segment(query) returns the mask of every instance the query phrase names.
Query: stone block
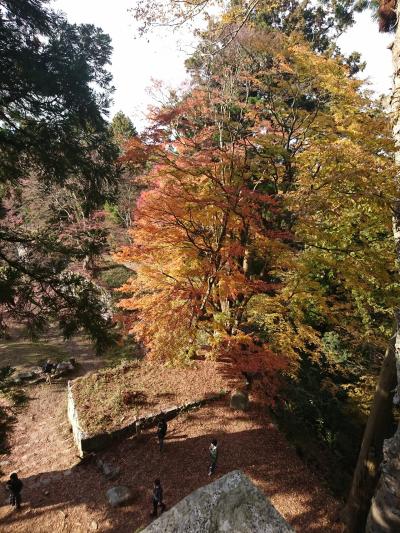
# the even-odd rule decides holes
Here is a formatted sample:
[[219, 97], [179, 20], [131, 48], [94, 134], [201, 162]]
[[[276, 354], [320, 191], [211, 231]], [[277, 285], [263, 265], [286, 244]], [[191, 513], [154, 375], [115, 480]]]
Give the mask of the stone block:
[[258, 533], [294, 533], [294, 531], [265, 496], [241, 471], [237, 470], [230, 473], [190, 494], [144, 529], [142, 533]]

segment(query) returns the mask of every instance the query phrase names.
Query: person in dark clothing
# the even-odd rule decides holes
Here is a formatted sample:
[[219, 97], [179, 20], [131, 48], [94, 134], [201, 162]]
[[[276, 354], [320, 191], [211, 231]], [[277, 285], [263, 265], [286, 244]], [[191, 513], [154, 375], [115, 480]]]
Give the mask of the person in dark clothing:
[[51, 384], [51, 374], [55, 366], [50, 360], [47, 360], [43, 367], [43, 371], [45, 375], [46, 381], [47, 383]]
[[9, 480], [6, 484], [7, 489], [10, 494], [10, 505], [15, 506], [16, 509], [20, 509], [21, 503], [21, 491], [23, 487], [23, 484], [16, 473], [12, 473]]
[[209, 448], [210, 458], [210, 464], [208, 474], [210, 476], [214, 473], [216, 468], [218, 455], [218, 444], [216, 439], [213, 439], [211, 443]]
[[163, 502], [163, 490], [161, 484], [160, 479], [156, 479], [154, 482], [153, 493], [152, 504], [153, 502], [153, 512], [152, 510], [151, 516], [157, 517], [157, 512], [159, 506], [160, 508], [160, 515], [165, 509], [165, 505]]
[[164, 439], [166, 435], [167, 431], [167, 422], [164, 414], [162, 414], [158, 423], [157, 428], [157, 435], [159, 443], [160, 450], [161, 452], [163, 451]]

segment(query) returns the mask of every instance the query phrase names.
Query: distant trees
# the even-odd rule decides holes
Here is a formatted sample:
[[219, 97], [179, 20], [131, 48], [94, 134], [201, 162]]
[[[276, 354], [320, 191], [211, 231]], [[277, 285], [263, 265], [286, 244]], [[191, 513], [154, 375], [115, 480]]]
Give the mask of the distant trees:
[[[105, 209], [108, 219], [112, 221], [115, 225], [111, 234], [113, 241], [113, 246], [117, 246], [130, 240], [129, 234], [125, 231], [132, 226], [134, 208], [138, 196], [144, 185], [137, 181], [138, 168], [131, 164], [130, 157], [126, 155], [138, 141], [137, 137], [138, 133], [131, 119], [121, 111], [118, 111], [111, 121], [110, 127], [113, 138], [119, 149], [119, 153], [118, 166], [120, 171], [118, 181], [118, 191], [113, 202], [106, 202]], [[124, 231], [119, 231], [119, 227]]]
[[136, 128], [130, 118], [120, 111], [114, 115], [110, 125], [112, 134], [114, 138], [118, 144], [122, 145], [131, 138], [136, 136], [137, 134]]
[[95, 219], [95, 211], [114, 195], [117, 173], [115, 162], [118, 153], [105, 118], [112, 90], [110, 74], [106, 67], [111, 53], [110, 38], [92, 25], [70, 25], [63, 16], [51, 10], [45, 0], [0, 0], [0, 7], [0, 225], [0, 326], [5, 327], [9, 318], [26, 323], [34, 333], [43, 328], [49, 318], [57, 318], [65, 334], [70, 335], [81, 326], [101, 344], [106, 341], [108, 327], [105, 307], [98, 289], [80, 274], [74, 266], [102, 249], [105, 238]]

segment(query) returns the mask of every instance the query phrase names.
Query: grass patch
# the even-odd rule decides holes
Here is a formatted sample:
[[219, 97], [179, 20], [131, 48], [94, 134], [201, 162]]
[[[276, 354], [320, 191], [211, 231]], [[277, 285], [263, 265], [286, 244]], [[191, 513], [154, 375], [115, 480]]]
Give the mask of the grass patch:
[[0, 406], [0, 454], [4, 454], [7, 453], [7, 447], [6, 443], [7, 441], [7, 435], [14, 420], [14, 417], [9, 414], [8, 410]]
[[21, 370], [29, 368], [33, 366], [41, 365], [49, 358], [55, 362], [59, 362], [68, 358], [71, 355], [58, 346], [51, 343], [41, 342], [31, 342], [27, 340], [25, 341], [2, 341], [0, 344], [0, 366], [11, 366]]

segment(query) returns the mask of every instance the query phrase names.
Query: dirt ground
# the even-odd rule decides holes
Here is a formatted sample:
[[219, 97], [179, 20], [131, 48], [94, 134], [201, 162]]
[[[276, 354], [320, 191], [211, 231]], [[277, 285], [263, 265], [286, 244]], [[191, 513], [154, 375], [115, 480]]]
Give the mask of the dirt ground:
[[[0, 456], [1, 467], [5, 474], [1, 479], [3, 485], [10, 472], [17, 471], [24, 484], [22, 509], [18, 512], [9, 507], [5, 492], [0, 494], [0, 532], [56, 533], [61, 532], [86, 533], [91, 531], [134, 533], [150, 522], [152, 482], [156, 477], [161, 478], [167, 507], [171, 507], [189, 493], [210, 481], [207, 475], [209, 442], [214, 437], [220, 442], [219, 462], [215, 478], [235, 469], [241, 469], [260, 487], [290, 524], [300, 533], [339, 532], [340, 526], [335, 522], [340, 506], [323, 487], [320, 481], [305, 467], [277, 429], [265, 420], [255, 408], [244, 414], [231, 411], [225, 400], [183, 415], [170, 422], [164, 452], [160, 454], [153, 430], [124, 441], [97, 456], [122, 468], [119, 477], [112, 481], [106, 480], [94, 462], [81, 463], [77, 456], [66, 415], [66, 382], [49, 385], [43, 384], [26, 389], [31, 399], [28, 404], [19, 414], [10, 437], [10, 455]], [[133, 497], [130, 505], [115, 509], [109, 507], [106, 500], [106, 490], [116, 485], [126, 485], [131, 489]], [[82, 373], [99, 365], [99, 361], [90, 356], [82, 358]]]

